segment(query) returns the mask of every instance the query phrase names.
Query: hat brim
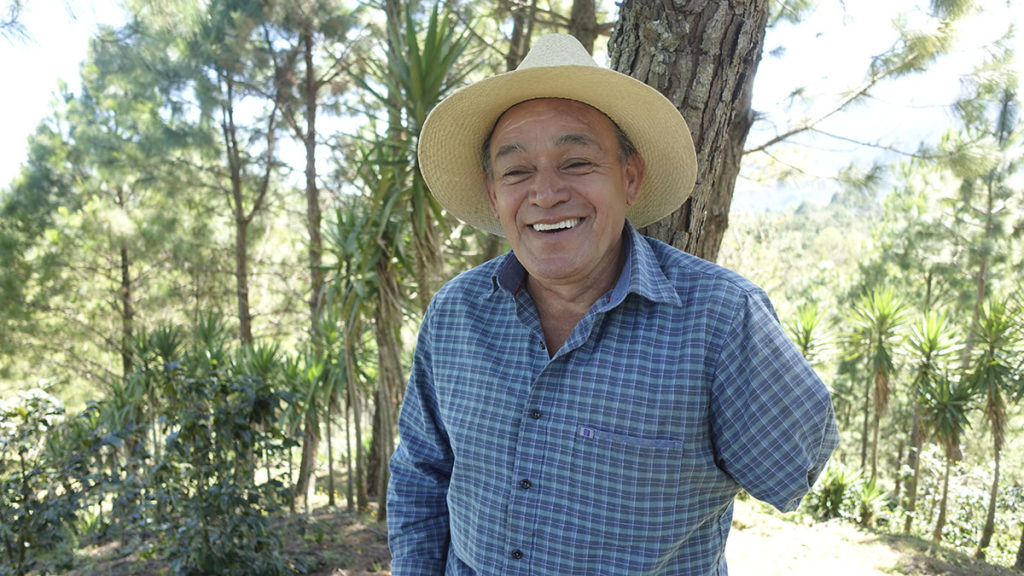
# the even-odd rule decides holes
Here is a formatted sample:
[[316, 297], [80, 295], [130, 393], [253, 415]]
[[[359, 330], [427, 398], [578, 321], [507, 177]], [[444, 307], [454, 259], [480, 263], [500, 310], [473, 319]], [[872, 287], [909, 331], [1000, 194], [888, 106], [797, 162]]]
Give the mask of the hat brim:
[[690, 196], [696, 178], [696, 157], [690, 132], [682, 116], [672, 103], [655, 89], [631, 77], [609, 69], [595, 66], [571, 65], [521, 69], [490, 77], [456, 91], [432, 110], [422, 128], [418, 144], [419, 168], [430, 191], [446, 210], [460, 220], [480, 229], [503, 236], [501, 226], [491, 209], [486, 193], [481, 153], [483, 144], [501, 115], [515, 104], [541, 98], [563, 98], [585, 103], [604, 113], [624, 131], [645, 161], [645, 174], [637, 201], [627, 209], [626, 216], [637, 227], [646, 226], [672, 213]]

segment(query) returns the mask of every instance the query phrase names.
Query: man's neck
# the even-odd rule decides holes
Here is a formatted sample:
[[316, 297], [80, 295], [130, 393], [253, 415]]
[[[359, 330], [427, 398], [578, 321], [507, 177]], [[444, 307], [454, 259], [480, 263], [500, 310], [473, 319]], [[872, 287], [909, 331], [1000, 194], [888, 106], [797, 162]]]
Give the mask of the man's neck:
[[625, 259], [625, 247], [620, 245], [616, 266], [611, 267], [602, 278], [589, 278], [582, 282], [562, 283], [544, 282], [528, 274], [526, 287], [535, 303], [549, 354], [552, 357], [568, 339], [575, 327], [596, 302], [617, 284]]

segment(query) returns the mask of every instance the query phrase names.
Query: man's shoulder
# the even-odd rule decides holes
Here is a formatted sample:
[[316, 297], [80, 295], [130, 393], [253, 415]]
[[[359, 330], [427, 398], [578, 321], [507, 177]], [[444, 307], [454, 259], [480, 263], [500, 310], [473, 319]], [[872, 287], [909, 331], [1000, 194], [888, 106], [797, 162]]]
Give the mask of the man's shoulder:
[[707, 290], [719, 292], [726, 291], [737, 295], [763, 291], [757, 285], [739, 273], [693, 255], [652, 237], [642, 236], [651, 250], [658, 265], [668, 281], [679, 291], [691, 292]]

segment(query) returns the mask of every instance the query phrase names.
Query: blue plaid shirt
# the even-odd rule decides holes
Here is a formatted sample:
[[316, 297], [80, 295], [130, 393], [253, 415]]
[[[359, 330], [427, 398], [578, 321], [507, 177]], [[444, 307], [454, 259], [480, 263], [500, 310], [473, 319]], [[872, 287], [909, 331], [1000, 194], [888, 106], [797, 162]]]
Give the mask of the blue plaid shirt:
[[525, 287], [526, 272], [511, 253], [461, 275], [439, 290], [423, 320], [399, 424], [400, 443], [392, 459], [387, 505], [393, 575], [626, 575], [661, 574], [703, 576], [727, 574], [724, 550], [731, 523], [733, 498], [741, 488], [784, 511], [795, 509], [837, 445], [838, 435], [829, 393], [785, 335], [764, 292], [740, 276], [637, 233], [628, 223], [624, 232], [627, 260], [616, 286], [593, 306], [552, 359], [548, 357], [536, 309]]

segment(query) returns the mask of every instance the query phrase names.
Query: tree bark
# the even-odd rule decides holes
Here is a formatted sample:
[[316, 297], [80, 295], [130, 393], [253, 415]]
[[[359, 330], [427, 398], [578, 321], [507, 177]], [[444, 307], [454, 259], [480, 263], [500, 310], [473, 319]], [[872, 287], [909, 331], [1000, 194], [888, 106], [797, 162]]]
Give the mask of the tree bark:
[[305, 115], [306, 125], [302, 138], [305, 151], [305, 186], [308, 240], [309, 239], [308, 255], [310, 270], [310, 293], [309, 297], [310, 329], [313, 345], [318, 357], [322, 356], [322, 344], [320, 340], [319, 322], [325, 273], [322, 264], [323, 244], [321, 228], [322, 214], [317, 183], [316, 154], [316, 127], [319, 85], [317, 81], [314, 59], [314, 41], [311, 22], [306, 21], [300, 34], [305, 68]]
[[990, 491], [990, 497], [987, 510], [986, 519], [981, 538], [974, 557], [981, 559], [985, 559], [985, 550], [990, 545], [994, 532], [994, 525], [1000, 478], [1000, 464], [1001, 448], [997, 445], [994, 454], [994, 475]]
[[569, 28], [569, 34], [575, 37], [583, 45], [587, 52], [593, 54], [593, 49], [597, 34], [597, 25], [595, 4], [594, 0], [574, 0], [571, 8]]
[[917, 406], [917, 393], [914, 397], [914, 408], [911, 432], [911, 446], [908, 452], [908, 463], [913, 472], [910, 482], [907, 488], [907, 496], [904, 509], [906, 514], [904, 528], [904, 533], [911, 533], [913, 522], [916, 515], [918, 488], [920, 476], [920, 453], [921, 447], [920, 410]]
[[371, 458], [372, 485], [378, 500], [378, 518], [384, 520], [386, 513], [386, 495], [389, 478], [389, 460], [395, 448], [395, 438], [397, 431], [395, 415], [401, 403], [401, 394], [403, 382], [401, 360], [401, 341], [399, 333], [401, 320], [400, 293], [396, 272], [389, 253], [384, 253], [377, 266], [378, 289], [377, 307], [375, 313], [375, 334], [378, 345], [378, 361], [379, 369], [373, 427]]
[[728, 223], [728, 215], [745, 142], [753, 120], [751, 105], [753, 82], [761, 56], [769, 10], [769, 0], [750, 0], [742, 2], [683, 0], [670, 3], [651, 0], [624, 0], [609, 46], [610, 67], [636, 78], [659, 90], [680, 110], [690, 129], [697, 152], [697, 179], [691, 198], [672, 215], [643, 229], [645, 233], [707, 260], [715, 261]]
[[314, 469], [320, 440], [320, 427], [318, 410], [316, 406], [309, 406], [306, 411], [304, 419], [304, 433], [298, 477], [296, 481], [293, 500], [301, 500], [304, 510], [308, 511], [308, 497], [311, 477]]
[[131, 261], [127, 243], [122, 239], [120, 249], [120, 258], [121, 280], [120, 290], [122, 330], [121, 339], [122, 377], [127, 380], [133, 369], [133, 361], [132, 348], [134, 336], [134, 311], [131, 272]]

